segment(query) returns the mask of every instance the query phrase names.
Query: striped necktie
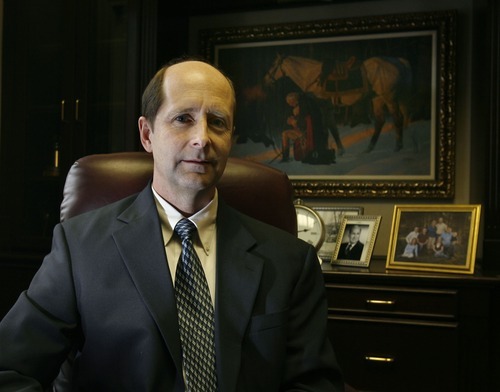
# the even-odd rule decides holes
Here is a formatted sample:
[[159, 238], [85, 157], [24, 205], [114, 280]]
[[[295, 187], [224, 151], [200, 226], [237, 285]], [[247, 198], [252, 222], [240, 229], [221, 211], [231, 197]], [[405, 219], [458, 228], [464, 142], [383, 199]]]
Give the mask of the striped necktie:
[[181, 341], [182, 345], [184, 373], [187, 386], [185, 391], [194, 392], [205, 392], [216, 391], [217, 387], [215, 364], [215, 350], [214, 331], [215, 327], [213, 307], [207, 281], [200, 261], [193, 246], [192, 234], [197, 230], [195, 225], [189, 219], [183, 219], [177, 223], [174, 230], [182, 240], [182, 251], [176, 271], [175, 286]]

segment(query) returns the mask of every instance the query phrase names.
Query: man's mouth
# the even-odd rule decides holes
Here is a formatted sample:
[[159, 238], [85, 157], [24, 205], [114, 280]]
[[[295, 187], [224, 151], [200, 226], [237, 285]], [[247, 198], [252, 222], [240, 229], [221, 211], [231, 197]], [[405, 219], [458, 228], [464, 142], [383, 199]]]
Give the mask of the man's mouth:
[[197, 164], [204, 165], [211, 164], [215, 161], [214, 160], [200, 159], [184, 159], [183, 162], [193, 164]]

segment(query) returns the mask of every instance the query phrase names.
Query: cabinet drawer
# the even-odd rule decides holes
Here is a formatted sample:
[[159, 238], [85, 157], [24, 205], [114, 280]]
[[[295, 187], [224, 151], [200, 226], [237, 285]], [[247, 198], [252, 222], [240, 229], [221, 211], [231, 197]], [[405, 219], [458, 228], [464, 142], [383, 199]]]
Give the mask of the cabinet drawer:
[[377, 315], [424, 318], [434, 318], [446, 320], [453, 320], [457, 318], [458, 296], [456, 290], [432, 289], [422, 289], [402, 287], [348, 285], [336, 284], [327, 284], [326, 289], [328, 304], [330, 313], [340, 313], [347, 312], [353, 314], [370, 314]]
[[454, 391], [458, 390], [458, 329], [456, 323], [451, 322], [421, 323], [417, 322], [411, 323], [404, 320], [390, 319], [370, 319], [330, 316], [329, 321], [329, 335], [347, 383], [360, 390], [390, 392]]

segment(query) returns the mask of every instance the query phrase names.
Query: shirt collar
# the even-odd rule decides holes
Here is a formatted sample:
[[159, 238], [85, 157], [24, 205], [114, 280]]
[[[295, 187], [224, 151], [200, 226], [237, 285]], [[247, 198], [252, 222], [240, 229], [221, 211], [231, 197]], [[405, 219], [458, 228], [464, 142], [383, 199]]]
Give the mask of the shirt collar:
[[[212, 240], [216, 230], [216, 225], [215, 227], [218, 203], [218, 193], [216, 188], [214, 197], [205, 207], [196, 213], [188, 217], [196, 226], [200, 243], [207, 255], [210, 253], [210, 246], [213, 242]], [[171, 240], [173, 235], [173, 229], [178, 222], [185, 217], [180, 212], [157, 193], [152, 186], [152, 190], [156, 200], [162, 226], [162, 231], [165, 244], [166, 247]]]

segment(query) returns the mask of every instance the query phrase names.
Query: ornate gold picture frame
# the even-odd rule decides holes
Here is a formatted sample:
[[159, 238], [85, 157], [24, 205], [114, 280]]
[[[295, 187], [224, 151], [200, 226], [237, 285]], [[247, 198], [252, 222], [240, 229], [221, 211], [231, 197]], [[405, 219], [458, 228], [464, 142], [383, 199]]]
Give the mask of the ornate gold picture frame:
[[369, 267], [370, 262], [381, 219], [381, 216], [376, 216], [360, 215], [358, 216], [344, 216], [338, 233], [335, 250], [331, 258], [331, 264], [338, 265], [364, 267]]
[[387, 268], [398, 269], [470, 274], [474, 272], [481, 208], [479, 205], [395, 205], [391, 233], [391, 237], [386, 264]]
[[[435, 12], [403, 14], [238, 27], [200, 29], [200, 50], [205, 57], [219, 66], [234, 82], [237, 98], [236, 124], [232, 155], [258, 161], [285, 171], [292, 181], [296, 197], [427, 198], [451, 198], [454, 194], [455, 152], [455, 89], [456, 11], [439, 11]], [[289, 117], [293, 112], [286, 98], [289, 92], [298, 92], [323, 113], [321, 125], [303, 129], [295, 125], [303, 133], [291, 135]]]

